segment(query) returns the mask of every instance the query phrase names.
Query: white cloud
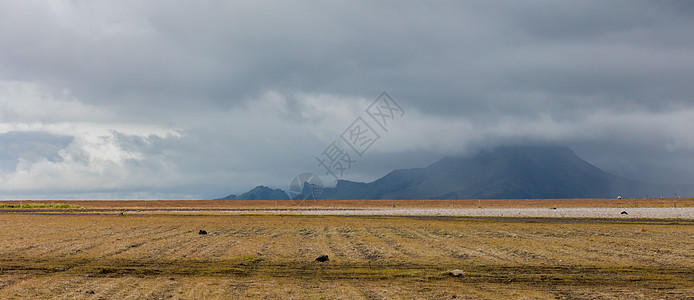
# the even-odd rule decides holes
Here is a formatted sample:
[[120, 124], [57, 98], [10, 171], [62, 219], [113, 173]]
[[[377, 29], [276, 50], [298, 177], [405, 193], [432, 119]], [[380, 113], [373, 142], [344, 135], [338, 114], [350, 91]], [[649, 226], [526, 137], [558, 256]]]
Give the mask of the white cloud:
[[[242, 106], [186, 117], [179, 128], [164, 127], [155, 120], [146, 124], [114, 122], [118, 119], [100, 108], [85, 105], [73, 97], [67, 100], [40, 90], [37, 86], [15, 83], [9, 87], [2, 101], [4, 114], [14, 116], [13, 122], [0, 122], [0, 134], [11, 132], [36, 132], [73, 137], [72, 142], [57, 152], [59, 159], [19, 157], [16, 170], [5, 170], [1, 177], [4, 193], [18, 197], [22, 195], [100, 195], [107, 198], [117, 195], [134, 198], [173, 197], [194, 198], [225, 190], [243, 190], [259, 183], [284, 188], [293, 176], [304, 171], [321, 172], [314, 160], [358, 116], [366, 117], [364, 110], [374, 100], [366, 98], [269, 90], [256, 99], [250, 99]], [[425, 113], [400, 101], [406, 111], [406, 115], [392, 123], [389, 129], [367, 154], [376, 157], [390, 153], [427, 153], [441, 156], [474, 152], [479, 148], [515, 142], [545, 142], [606, 141], [618, 137], [614, 142], [637, 144], [639, 139], [650, 141], [657, 137], [668, 151], [693, 151], [694, 143], [687, 128], [693, 128], [694, 110], [689, 108], [656, 112], [641, 110], [622, 112], [600, 110], [566, 120], [554, 118], [547, 112], [534, 117], [503, 115], [495, 119], [471, 119]], [[345, 178], [372, 178], [373, 168], [361, 170], [357, 168]], [[27, 100], [22, 104], [15, 104], [18, 99]], [[43, 120], [36, 122], [24, 122], [32, 119]]]
[[71, 143], [57, 152], [59, 159], [50, 159], [46, 157], [17, 157], [17, 164], [15, 170], [2, 170], [0, 179], [3, 183], [2, 190], [8, 193], [54, 193], [141, 188], [168, 185], [158, 173], [165, 174], [166, 161], [161, 162], [161, 170], [151, 171], [136, 167], [137, 163], [147, 159], [144, 153], [128, 151], [119, 144], [116, 136], [121, 135], [139, 136], [146, 139], [152, 137], [175, 139], [182, 138], [178, 131], [153, 124], [130, 124], [117, 123], [117, 117], [99, 107], [83, 104], [64, 91], [52, 92], [41, 88], [38, 84], [1, 81], [0, 86], [0, 134], [28, 132], [39, 132], [51, 135], [68, 136], [73, 138]]

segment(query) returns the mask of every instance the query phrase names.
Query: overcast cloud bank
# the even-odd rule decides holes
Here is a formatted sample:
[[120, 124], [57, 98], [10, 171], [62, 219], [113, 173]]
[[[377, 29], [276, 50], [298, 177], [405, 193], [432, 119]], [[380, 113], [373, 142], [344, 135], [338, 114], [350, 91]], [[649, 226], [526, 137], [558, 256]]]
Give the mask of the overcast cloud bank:
[[0, 9], [0, 198], [15, 198], [133, 198], [213, 198], [246, 191], [260, 184], [286, 189], [295, 174], [320, 171], [314, 159], [384, 90], [408, 112], [344, 177], [349, 180], [370, 181], [394, 169], [425, 166], [445, 155], [467, 155], [487, 147], [523, 143], [548, 143], [568, 146], [589, 162], [621, 176], [658, 183], [694, 183], [694, 34], [694, 5], [687, 1], [560, 1], [425, 2], [354, 2], [342, 3], [293, 2], [291, 6], [261, 1], [237, 2], [196, 2], [174, 5], [166, 1], [1, 1]]

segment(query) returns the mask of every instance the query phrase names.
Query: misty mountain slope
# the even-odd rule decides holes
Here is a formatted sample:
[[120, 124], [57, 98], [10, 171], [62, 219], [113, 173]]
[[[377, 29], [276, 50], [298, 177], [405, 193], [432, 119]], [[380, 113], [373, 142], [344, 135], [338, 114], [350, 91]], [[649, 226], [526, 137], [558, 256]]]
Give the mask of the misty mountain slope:
[[[679, 185], [675, 186], [650, 184], [627, 179], [606, 172], [581, 159], [568, 148], [555, 146], [509, 146], [481, 152], [472, 157], [450, 157], [444, 158], [424, 168], [403, 169], [395, 170], [380, 179], [367, 183], [339, 180], [336, 187], [324, 189], [317, 198], [332, 199], [521, 199], [544, 198], [614, 198], [618, 196], [635, 198], [654, 197], [690, 196], [694, 195], [694, 185]], [[220, 199], [227, 200], [281, 200], [288, 199], [288, 195], [282, 190], [259, 186], [240, 196], [231, 195]], [[310, 188], [305, 185], [299, 197], [309, 199], [314, 197]]]
[[273, 189], [263, 186], [258, 186], [253, 189], [245, 193], [238, 196], [233, 194], [222, 198], [214, 199], [217, 200], [288, 200], [289, 196], [281, 189]]
[[601, 197], [611, 198], [620, 195], [624, 197], [642, 197], [649, 193], [654, 195], [667, 192], [668, 187], [642, 183], [613, 175], [603, 171], [578, 157], [569, 148], [553, 146], [513, 146], [484, 151], [471, 158], [451, 157], [445, 158], [424, 168], [396, 170], [371, 183], [359, 183], [340, 180], [335, 188], [326, 189], [325, 198], [342, 199], [446, 199], [537, 198], [578, 198]]
[[438, 191], [444, 192], [435, 198], [547, 198], [590, 197], [612, 193], [612, 179], [610, 175], [596, 168], [577, 157], [569, 149], [557, 147], [529, 147], [505, 147], [482, 153], [471, 159], [448, 158], [438, 162], [425, 169], [429, 178], [420, 184], [388, 197], [400, 197], [408, 194], [419, 195]]

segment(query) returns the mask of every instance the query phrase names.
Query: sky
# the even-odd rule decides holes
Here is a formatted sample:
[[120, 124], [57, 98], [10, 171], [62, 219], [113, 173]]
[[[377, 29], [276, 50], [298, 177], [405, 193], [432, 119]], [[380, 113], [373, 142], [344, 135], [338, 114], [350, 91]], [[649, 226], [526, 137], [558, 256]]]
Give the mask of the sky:
[[[242, 193], [260, 184], [287, 190], [294, 176], [307, 172], [319, 174], [328, 186], [336, 179], [370, 182], [397, 168], [423, 167], [445, 156], [468, 155], [497, 146], [521, 144], [561, 144], [598, 167], [623, 177], [650, 182], [674, 184], [694, 183], [694, 4], [690, 1], [547, 1], [256, 1], [68, 1], [0, 0], [0, 199], [208, 199]], [[332, 177], [319, 163], [329, 153], [349, 153], [350, 164]], [[363, 140], [361, 156], [347, 146], [357, 122], [378, 137]], [[368, 109], [395, 103], [400, 110], [389, 110], [386, 128], [380, 127]]]

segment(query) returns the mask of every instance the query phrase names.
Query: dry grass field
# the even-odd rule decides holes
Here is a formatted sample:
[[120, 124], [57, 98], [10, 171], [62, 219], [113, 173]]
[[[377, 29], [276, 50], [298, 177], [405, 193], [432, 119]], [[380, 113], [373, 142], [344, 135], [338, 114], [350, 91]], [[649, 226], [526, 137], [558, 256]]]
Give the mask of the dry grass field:
[[[177, 212], [163, 213], [68, 212], [6, 212], [0, 215], [0, 298], [121, 299], [208, 299], [212, 298], [301, 299], [470, 299], [547, 298], [570, 299], [614, 298], [619, 299], [693, 299], [694, 290], [694, 221], [501, 218], [473, 219], [442, 217], [328, 216], [270, 215], [233, 215]], [[466, 273], [458, 278], [447, 275], [451, 269], [461, 269]], [[321, 263], [313, 260], [322, 253], [330, 256], [330, 262]], [[198, 235], [200, 229], [207, 230], [207, 235]]]
[[80, 201], [0, 201], [0, 205], [30, 205], [53, 204], [73, 205], [89, 209], [226, 209], [310, 208], [388, 208], [392, 207], [401, 208], [541, 208], [568, 208], [587, 207], [591, 208], [604, 207], [694, 207], [694, 198], [651, 198], [647, 199], [510, 199], [491, 199], [475, 200], [471, 199], [449, 200], [313, 200], [300, 201], [296, 200], [247, 200], [241, 201], [235, 200], [124, 200], [106, 201], [102, 200]]

